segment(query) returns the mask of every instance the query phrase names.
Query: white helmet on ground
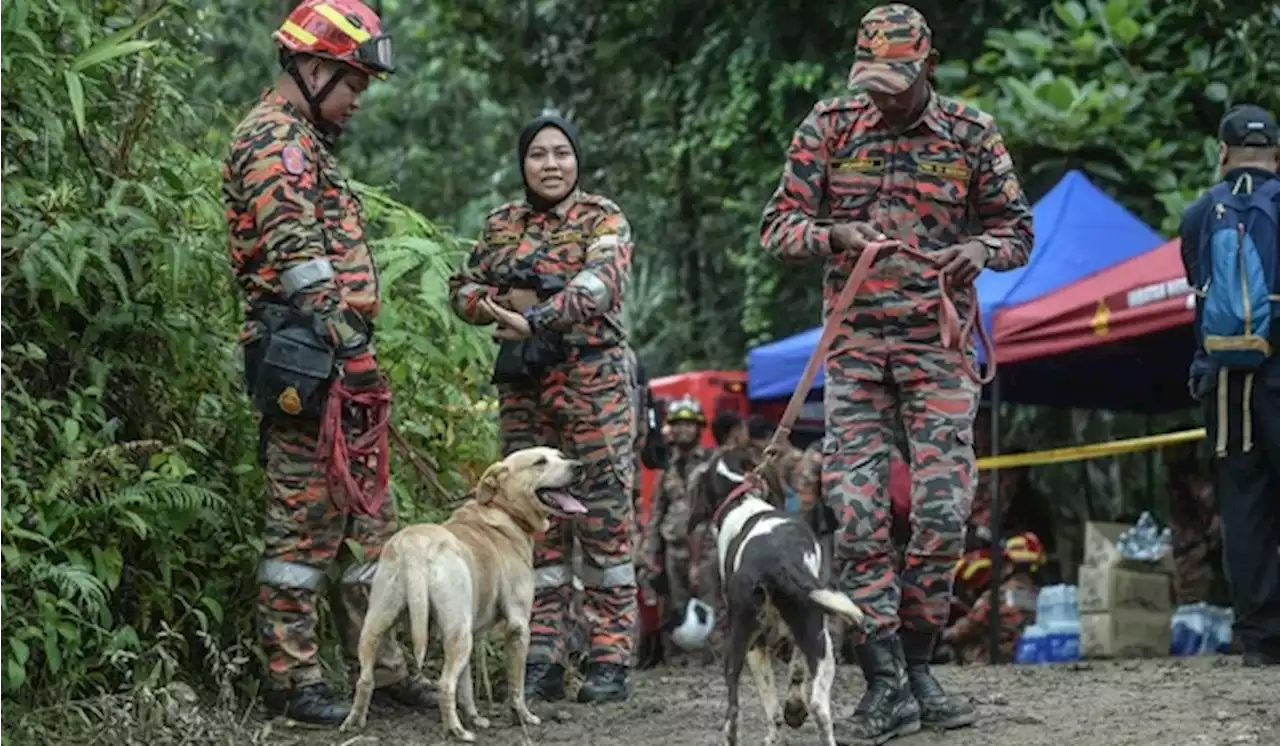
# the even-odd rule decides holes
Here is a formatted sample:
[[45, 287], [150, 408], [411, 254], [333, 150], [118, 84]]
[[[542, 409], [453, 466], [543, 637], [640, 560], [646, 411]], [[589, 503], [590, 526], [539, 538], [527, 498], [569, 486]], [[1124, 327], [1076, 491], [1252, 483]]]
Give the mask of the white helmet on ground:
[[715, 614], [712, 607], [699, 599], [691, 598], [687, 604], [683, 620], [671, 633], [671, 639], [682, 649], [686, 651], [698, 650], [706, 646], [715, 624]]

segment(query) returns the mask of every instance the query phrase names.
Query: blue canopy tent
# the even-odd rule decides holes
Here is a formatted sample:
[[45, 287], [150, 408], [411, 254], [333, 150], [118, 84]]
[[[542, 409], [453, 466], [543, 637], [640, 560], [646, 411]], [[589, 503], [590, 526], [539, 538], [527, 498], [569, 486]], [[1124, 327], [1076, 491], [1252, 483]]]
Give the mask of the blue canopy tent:
[[[1082, 172], [1071, 170], [1033, 206], [1036, 241], [1028, 264], [1008, 272], [983, 271], [976, 282], [982, 316], [998, 351], [1000, 342], [998, 312], [1033, 300], [1161, 245], [1165, 239], [1094, 185]], [[821, 326], [751, 350], [747, 355], [748, 395], [753, 402], [788, 397], [795, 389], [821, 334]], [[811, 396], [817, 396], [824, 382], [823, 372], [819, 371]]]

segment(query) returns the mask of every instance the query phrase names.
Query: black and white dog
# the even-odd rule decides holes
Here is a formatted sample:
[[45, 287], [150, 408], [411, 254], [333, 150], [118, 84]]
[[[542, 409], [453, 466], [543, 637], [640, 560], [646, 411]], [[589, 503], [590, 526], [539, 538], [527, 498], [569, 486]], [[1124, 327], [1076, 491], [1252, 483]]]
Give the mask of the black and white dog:
[[[729, 627], [725, 661], [728, 707], [723, 730], [726, 745], [736, 746], [739, 720], [739, 682], [744, 662], [749, 664], [766, 713], [769, 730], [766, 744], [777, 744], [782, 722], [798, 729], [812, 711], [824, 745], [834, 746], [830, 695], [836, 664], [826, 622], [826, 614], [837, 615], [856, 627], [862, 625], [863, 613], [846, 595], [830, 589], [831, 541], [820, 541], [815, 530], [815, 519], [781, 511], [753, 490], [734, 493], [761, 456], [752, 448], [729, 450], [717, 456], [703, 486], [707, 502], [714, 508], [711, 519], [716, 529], [719, 569], [726, 600]], [[790, 685], [785, 709], [780, 711], [769, 653], [771, 641], [789, 636], [793, 645], [790, 666]], [[780, 496], [780, 480], [766, 468], [762, 487]], [[823, 505], [813, 512], [824, 527], [831, 522]], [[806, 702], [803, 688], [811, 681], [811, 688]]]

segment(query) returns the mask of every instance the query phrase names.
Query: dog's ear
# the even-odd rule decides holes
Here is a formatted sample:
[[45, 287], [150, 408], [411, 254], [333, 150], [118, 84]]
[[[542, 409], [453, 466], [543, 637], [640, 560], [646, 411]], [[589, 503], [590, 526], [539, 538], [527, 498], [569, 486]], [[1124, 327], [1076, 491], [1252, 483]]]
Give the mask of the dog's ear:
[[492, 501], [502, 490], [509, 468], [505, 463], [499, 462], [488, 467], [482, 476], [477, 486], [476, 493], [477, 500], [482, 504], [486, 504]]

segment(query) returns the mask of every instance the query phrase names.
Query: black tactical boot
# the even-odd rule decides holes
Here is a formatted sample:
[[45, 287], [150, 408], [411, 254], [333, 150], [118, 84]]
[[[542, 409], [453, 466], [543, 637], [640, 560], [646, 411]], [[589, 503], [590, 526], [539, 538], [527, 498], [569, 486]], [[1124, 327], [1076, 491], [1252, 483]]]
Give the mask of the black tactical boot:
[[630, 692], [628, 680], [629, 676], [628, 668], [622, 664], [593, 662], [588, 665], [586, 678], [578, 693], [578, 703], [598, 703], [628, 700]]
[[939, 682], [932, 674], [929, 667], [936, 639], [936, 634], [901, 630], [902, 645], [901, 649], [905, 659], [906, 673], [911, 692], [919, 704], [921, 725], [928, 728], [950, 729], [970, 725], [975, 722], [977, 714], [974, 705], [965, 698], [946, 694]]
[[431, 686], [421, 679], [411, 676], [402, 681], [375, 689], [371, 700], [381, 706], [391, 706], [398, 705], [414, 710], [437, 709], [438, 705], [437, 694]]
[[291, 689], [271, 689], [264, 692], [263, 697], [266, 710], [273, 716], [283, 717], [305, 724], [321, 726], [338, 726], [345, 720], [351, 709], [349, 701], [334, 694], [325, 682]]
[[900, 641], [895, 636], [887, 639], [866, 643], [856, 648], [857, 658], [867, 684], [867, 689], [850, 718], [835, 722], [834, 733], [836, 742], [842, 746], [879, 746], [896, 737], [917, 732], [920, 728], [920, 710], [906, 683]]
[[564, 685], [564, 668], [562, 664], [542, 661], [533, 661], [526, 664], [525, 679], [525, 697], [527, 701], [541, 700], [548, 702], [553, 702], [563, 700], [565, 696]]

